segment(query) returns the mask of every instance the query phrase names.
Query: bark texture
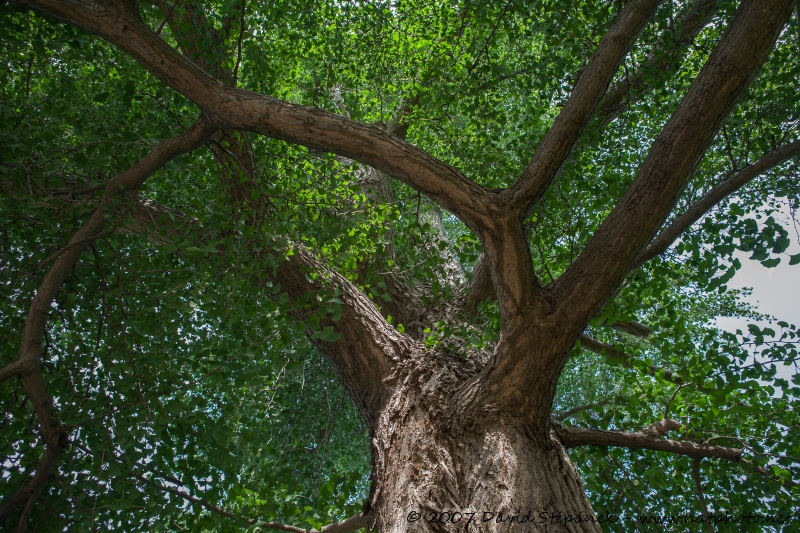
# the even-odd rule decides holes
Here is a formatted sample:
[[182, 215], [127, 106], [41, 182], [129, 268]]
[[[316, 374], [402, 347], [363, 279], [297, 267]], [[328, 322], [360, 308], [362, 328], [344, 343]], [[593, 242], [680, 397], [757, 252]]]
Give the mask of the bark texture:
[[[235, 88], [236, 73], [223, 70], [220, 63], [198, 64], [197, 34], [177, 34], [183, 56], [139, 19], [135, 1], [17, 0], [19, 4], [92, 32], [118, 46], [147, 70], [204, 111], [203, 123], [182, 142], [168, 143], [111, 183], [93, 218], [61, 253], [32, 303], [18, 360], [0, 371], [0, 380], [20, 375], [39, 418], [46, 452], [34, 478], [0, 509], [0, 517], [24, 506], [19, 525], [22, 531], [68, 440], [44, 387], [40, 369], [41, 342], [51, 300], [84, 247], [105, 227], [111, 199], [137, 186], [168, 159], [210, 140], [234, 203], [241, 206], [257, 197], [256, 212], [268, 219], [268, 201], [258, 194], [256, 167], [245, 131], [352, 158], [370, 168], [362, 174], [363, 190], [379, 204], [391, 198], [391, 179], [399, 179], [431, 199], [433, 226], [442, 229], [440, 206], [461, 219], [481, 240], [484, 252], [475, 268], [472, 295], [464, 299], [468, 307], [493, 294], [498, 300], [503, 327], [491, 358], [454, 358], [420, 344], [424, 323], [405, 333], [395, 329], [364, 292], [299, 244], [267, 252], [280, 262], [263, 280], [279, 282], [292, 301], [300, 301], [311, 292], [334, 291], [342, 300], [341, 320], [324, 318], [321, 325], [334, 327], [342, 337], [333, 343], [313, 338], [363, 415], [371, 434], [373, 458], [372, 490], [365, 514], [334, 532], [368, 523], [384, 533], [412, 531], [601, 531], [566, 447], [585, 445], [637, 447], [740, 461], [741, 450], [662, 439], [678, 422], [665, 420], [640, 433], [607, 432], [554, 425], [550, 418], [559, 375], [576, 340], [612, 359], [629, 360], [625, 354], [580, 334], [633, 267], [661, 251], [702, 214], [763, 171], [799, 153], [797, 141], [775, 150], [718, 187], [652, 242], [716, 133], [765, 60], [793, 6], [795, 0], [745, 0], [689, 92], [654, 143], [634, 182], [566, 273], [545, 287], [534, 271], [523, 218], [547, 190], [602, 102], [619, 66], [660, 4], [659, 0], [628, 1], [584, 69], [566, 105], [517, 181], [505, 190], [489, 190], [469, 179], [459, 170], [405, 141], [402, 120], [389, 128], [359, 123], [347, 117]], [[423, 320], [419, 295], [398, 276], [388, 280], [393, 302], [385, 307], [410, 325]], [[688, 39], [704, 25], [716, 7], [693, 1], [686, 17], [694, 23], [683, 31]], [[441, 277], [464, 289], [466, 276], [455, 257]], [[157, 236], [147, 221], [159, 218], [133, 215], [133, 223]], [[614, 93], [607, 97], [601, 117], [615, 114]], [[204, 22], [198, 14], [194, 20], [167, 20], [175, 28]], [[680, 377], [653, 366], [650, 371], [680, 384]], [[211, 39], [224, 52], [224, 34]], [[139, 206], [146, 214], [155, 206], [143, 202]]]
[[370, 502], [374, 518], [373, 524], [379, 531], [390, 533], [425, 531], [445, 532], [468, 531], [501, 532], [523, 528], [527, 531], [601, 532], [578, 474], [560, 441], [546, 433], [534, 433], [528, 424], [494, 404], [480, 380], [480, 373], [464, 365], [462, 360], [450, 359], [419, 351], [402, 364], [388, 381], [392, 390], [372, 441], [374, 462], [373, 491]]

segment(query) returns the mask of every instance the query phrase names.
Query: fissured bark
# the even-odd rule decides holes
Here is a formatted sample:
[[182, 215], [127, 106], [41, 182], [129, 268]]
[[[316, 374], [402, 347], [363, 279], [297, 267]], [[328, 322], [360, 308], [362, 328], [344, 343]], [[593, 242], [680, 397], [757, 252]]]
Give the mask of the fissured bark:
[[476, 373], [464, 365], [462, 360], [419, 353], [401, 364], [387, 383], [391, 391], [389, 400], [379, 418], [373, 438], [373, 488], [370, 503], [373, 524], [381, 533], [478, 531], [482, 532], [541, 531], [601, 532], [576, 469], [559, 441], [550, 433], [537, 435], [517, 416], [506, 415], [486, 396]]

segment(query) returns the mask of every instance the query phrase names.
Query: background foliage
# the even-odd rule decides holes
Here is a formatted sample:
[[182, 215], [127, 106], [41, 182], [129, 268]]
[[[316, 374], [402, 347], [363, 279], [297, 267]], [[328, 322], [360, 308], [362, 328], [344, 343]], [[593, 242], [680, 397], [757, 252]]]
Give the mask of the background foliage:
[[[247, 137], [253, 148], [261, 188], [271, 201], [268, 225], [249, 224], [248, 204], [233, 203], [211, 150], [204, 148], [174, 160], [150, 180], [141, 195], [169, 207], [172, 224], [191, 217], [202, 230], [159, 245], [142, 234], [113, 232], [92, 243], [62, 289], [48, 321], [44, 376], [73, 443], [35, 513], [35, 530], [238, 530], [246, 526], [169, 492], [174, 488], [245, 517], [318, 527], [360, 511], [369, 489], [369, 447], [365, 428], [331, 370], [306, 339], [306, 334], [333, 335], [318, 328], [319, 313], [336, 313], [336, 295], [309, 295], [303, 321], [290, 316], [287, 297], [263, 274], [276, 266], [270, 253], [290, 240], [301, 241], [377, 299], [387, 297], [381, 271], [401, 271], [432, 291], [432, 305], [451, 296], [439, 277], [451, 249], [469, 274], [480, 252], [478, 239], [454, 218], [443, 213], [444, 242], [430, 223], [431, 204], [405, 185], [394, 183], [393, 202], [381, 206], [367, 200], [356, 183], [357, 166], [275, 140]], [[585, 62], [617, 11], [619, 3], [574, 1], [438, 2], [279, 1], [249, 3], [221, 45], [197, 28], [207, 61], [237, 72], [239, 86], [339, 113], [335, 92], [354, 120], [389, 124], [409, 97], [417, 101], [407, 115], [409, 140], [488, 187], [505, 187], [517, 175], [560, 109]], [[577, 347], [561, 382], [556, 407], [562, 411], [594, 403], [567, 422], [606, 430], [645, 427], [666, 413], [682, 422], [685, 437], [746, 448], [751, 465], [704, 460], [700, 467], [705, 497], [712, 512], [798, 513], [798, 330], [783, 320], [733, 333], [717, 331], [715, 316], [762, 317], [725, 286], [741, 263], [732, 256], [739, 249], [769, 267], [800, 260], [785, 253], [796, 231], [778, 221], [782, 205], [793, 214], [799, 202], [796, 160], [774, 168], [712, 211], [670, 250], [634, 273], [588, 332], [634, 357], [631, 369]], [[5, 4], [0, 5], [4, 75], [0, 80], [0, 172], [4, 185], [0, 201], [0, 333], [3, 365], [15, 359], [28, 306], [51, 257], [92, 211], [97, 186], [141, 157], [154, 143], [186, 128], [199, 113], [191, 104], [144, 73], [130, 58], [93, 36]], [[671, 45], [686, 51], [680, 69], [643, 71], [647, 89], [629, 93], [625, 110], [607, 125], [598, 115], [528, 223], [536, 271], [548, 282], [564, 271], [630, 183], [649, 146], [710, 52], [737, 3], [724, 0], [692, 43], [669, 42], [685, 2], [665, 2], [625, 61], [618, 83]], [[800, 69], [798, 20], [793, 18], [761, 73], [731, 116], [676, 207], [677, 214], [720, 181], [775, 147], [797, 138], [800, 107], [796, 95]], [[598, 448], [572, 451], [597, 513], [699, 513], [690, 459], [656, 452]], [[14, 379], [2, 384], [2, 497], [31, 475], [40, 453], [36, 418]], [[493, 304], [485, 302], [473, 331], [450, 331], [444, 323], [429, 336], [432, 347], [452, 333], [478, 347], [491, 345], [500, 322]], [[176, 3], [175, 9], [200, 9], [217, 29], [242, 5], [235, 2]], [[142, 18], [178, 46], [161, 10], [142, 3]], [[644, 340], [602, 326], [631, 319], [648, 325], [653, 333]], [[682, 385], [648, 374], [651, 363], [680, 374]], [[78, 183], [80, 194], [58, 193]]]

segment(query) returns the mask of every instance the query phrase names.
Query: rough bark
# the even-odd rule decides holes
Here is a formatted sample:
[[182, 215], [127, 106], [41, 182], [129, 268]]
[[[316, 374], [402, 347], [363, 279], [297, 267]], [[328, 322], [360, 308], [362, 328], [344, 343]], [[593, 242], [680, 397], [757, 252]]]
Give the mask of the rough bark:
[[[601, 531], [576, 470], [559, 441], [547, 433], [537, 433], [516, 415], [505, 412], [493, 402], [475, 371], [465, 367], [461, 360], [438, 358], [418, 351], [397, 369], [388, 381], [393, 390], [373, 438], [373, 490], [370, 502], [374, 528], [385, 533], [433, 531], [437, 532], [474, 531], [494, 532], [515, 530], [589, 532]], [[557, 522], [569, 517], [569, 523]]]
[[[524, 214], [541, 197], [572, 150], [634, 40], [659, 5], [659, 0], [628, 2], [584, 70], [568, 102], [516, 184], [503, 191], [488, 191], [467, 178], [464, 174], [381, 127], [359, 123], [342, 116], [225, 85], [172, 48], [138, 19], [135, 1], [18, 0], [22, 4], [92, 32], [120, 47], [152, 74], [198, 105], [217, 125], [227, 130], [249, 131], [349, 157], [412, 186], [460, 218], [481, 237], [493, 289], [498, 298], [503, 325], [494, 356], [486, 365], [440, 355], [391, 327], [364, 293], [338, 273], [330, 271], [302, 246], [267, 251], [281, 260], [274, 272], [264, 272], [265, 279], [278, 281], [292, 300], [301, 300], [311, 291], [336, 291], [343, 303], [341, 320], [323, 319], [343, 336], [336, 343], [314, 339], [366, 420], [372, 436], [373, 484], [367, 518], [382, 532], [463, 530], [463, 523], [428, 523], [431, 513], [480, 513], [480, 531], [508, 531], [510, 514], [531, 531], [600, 531], [578, 475], [564, 448], [584, 444], [653, 448], [697, 457], [714, 456], [737, 460], [741, 452], [660, 438], [675, 425], [668, 422], [638, 433], [609, 432], [554, 426], [550, 417], [558, 378], [576, 338], [624, 278], [664, 220], [719, 127], [764, 60], [795, 0], [746, 0], [694, 85], [655, 143], [632, 186], [567, 273], [549, 287], [542, 287], [534, 272], [523, 223]], [[0, 375], [35, 375], [41, 344], [26, 340], [19, 365]], [[65, 444], [56, 430], [48, 437], [46, 461]], [[48, 307], [35, 299], [31, 312], [41, 314], [36, 325], [40, 337]], [[50, 411], [39, 411], [42, 424], [58, 424]], [[25, 495], [25, 513], [30, 514], [37, 495]], [[541, 513], [562, 518], [562, 522], [541, 521]], [[237, 162], [246, 175], [253, 161]], [[408, 522], [409, 512], [421, 513], [421, 520]], [[484, 512], [494, 513], [493, 520], [483, 522]], [[44, 399], [30, 395], [38, 409]]]

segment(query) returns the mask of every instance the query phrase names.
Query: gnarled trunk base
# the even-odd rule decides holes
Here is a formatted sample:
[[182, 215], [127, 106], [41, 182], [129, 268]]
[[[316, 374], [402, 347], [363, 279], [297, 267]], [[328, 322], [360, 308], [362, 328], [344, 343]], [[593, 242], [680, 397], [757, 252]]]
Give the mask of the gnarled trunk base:
[[534, 435], [524, 421], [503, 412], [481, 393], [480, 380], [456, 361], [430, 361], [415, 357], [398, 370], [391, 383], [393, 389], [390, 400], [380, 418], [373, 440], [374, 479], [371, 506], [375, 527], [383, 533], [429, 531], [444, 532], [467, 531], [495, 532], [516, 531], [549, 531], [594, 532], [601, 531], [576, 470], [562, 445], [551, 435]]

